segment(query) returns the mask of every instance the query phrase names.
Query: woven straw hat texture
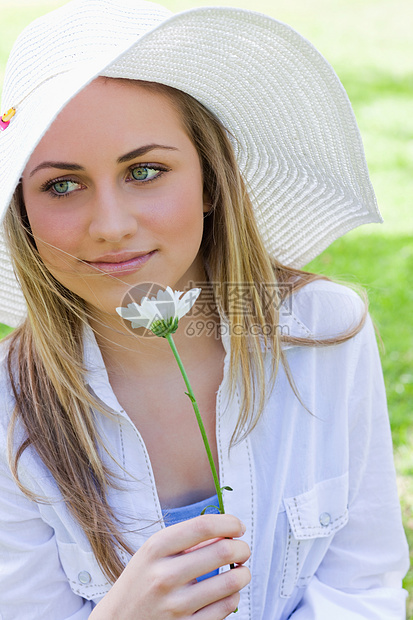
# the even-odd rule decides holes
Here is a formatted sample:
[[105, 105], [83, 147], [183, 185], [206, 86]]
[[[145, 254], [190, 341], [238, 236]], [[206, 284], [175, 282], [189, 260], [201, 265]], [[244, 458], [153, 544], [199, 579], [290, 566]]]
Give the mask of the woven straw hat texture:
[[[189, 93], [217, 115], [230, 133], [240, 169], [252, 198], [258, 223], [268, 251], [283, 263], [300, 267], [317, 255], [339, 236], [361, 224], [381, 221], [368, 173], [361, 138], [348, 97], [332, 67], [309, 42], [287, 25], [256, 12], [224, 7], [204, 7], [173, 14], [159, 5], [141, 0], [75, 0], [32, 23], [18, 38], [7, 65], [1, 109], [3, 113], [13, 106], [17, 112], [0, 136], [0, 218], [4, 214], [29, 157], [49, 126], [71, 98], [98, 75], [160, 82]], [[2, 265], [0, 288], [0, 320], [15, 326], [24, 315], [24, 304], [1, 236], [0, 257]]]

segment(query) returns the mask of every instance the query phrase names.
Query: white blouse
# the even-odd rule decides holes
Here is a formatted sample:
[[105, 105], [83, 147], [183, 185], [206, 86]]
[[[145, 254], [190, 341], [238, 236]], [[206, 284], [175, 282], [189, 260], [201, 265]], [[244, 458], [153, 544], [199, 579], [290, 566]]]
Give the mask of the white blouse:
[[[216, 400], [216, 429], [221, 486], [230, 485], [234, 492], [225, 492], [226, 511], [238, 516], [248, 527], [244, 538], [253, 552], [248, 563], [253, 581], [242, 590], [237, 620], [405, 620], [405, 593], [400, 582], [408, 567], [408, 550], [402, 526], [392, 456], [392, 447], [381, 368], [372, 324], [369, 318], [362, 330], [346, 343], [324, 347], [286, 346], [285, 351], [298, 392], [308, 412], [294, 394], [281, 367], [258, 427], [244, 440], [228, 453], [228, 444], [238, 413], [237, 394], [229, 403], [228, 392], [229, 338], [224, 321], [220, 326], [225, 350], [224, 375]], [[110, 586], [98, 566], [85, 535], [69, 513], [50, 474], [32, 448], [26, 449], [20, 461], [20, 479], [32, 490], [51, 499], [50, 503], [37, 504], [25, 497], [12, 480], [6, 458], [6, 432], [13, 405], [4, 361], [7, 351], [3, 345], [0, 382], [0, 620], [85, 620]], [[85, 332], [85, 358], [89, 388], [114, 411], [112, 418], [96, 413], [96, 427], [121, 469], [104, 453], [101, 458], [121, 476], [123, 489], [110, 489], [109, 500], [119, 518], [126, 524], [128, 543], [137, 550], [152, 533], [165, 526], [148, 453], [139, 432], [119, 404], [111, 388], [99, 349], [90, 329]], [[280, 328], [294, 336], [328, 337], [339, 334], [358, 322], [363, 306], [355, 293], [342, 286], [319, 280], [301, 289], [280, 310]], [[25, 433], [18, 427], [15, 441], [17, 445]]]

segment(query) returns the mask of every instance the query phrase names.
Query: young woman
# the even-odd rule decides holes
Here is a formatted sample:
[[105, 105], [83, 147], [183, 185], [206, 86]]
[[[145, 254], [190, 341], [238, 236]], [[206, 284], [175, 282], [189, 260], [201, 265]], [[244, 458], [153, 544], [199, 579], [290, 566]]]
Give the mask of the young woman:
[[[0, 430], [0, 616], [2, 620], [223, 619], [237, 608], [239, 620], [402, 620], [405, 597], [400, 583], [408, 562], [397, 497], [384, 390], [374, 331], [362, 301], [351, 290], [299, 269], [338, 236], [361, 223], [380, 220], [368, 176], [359, 134], [346, 95], [331, 68], [309, 43], [285, 25], [263, 15], [229, 8], [197, 8], [174, 16], [156, 4], [122, 0], [77, 0], [33, 23], [19, 38], [10, 57], [4, 86], [0, 140], [1, 165], [0, 194], [4, 218], [2, 320], [18, 327], [2, 344]], [[130, 330], [115, 309], [153, 285], [186, 291], [196, 285], [203, 289], [190, 313], [181, 319], [174, 339], [196, 394], [222, 485], [234, 488], [225, 492], [226, 514], [200, 514], [205, 506], [216, 503], [214, 484], [195, 418], [178, 368], [166, 340]]]

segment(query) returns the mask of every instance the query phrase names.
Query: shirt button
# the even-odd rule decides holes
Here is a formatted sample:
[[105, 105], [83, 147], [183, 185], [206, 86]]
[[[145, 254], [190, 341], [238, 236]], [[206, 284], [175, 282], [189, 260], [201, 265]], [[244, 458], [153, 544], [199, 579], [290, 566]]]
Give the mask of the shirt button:
[[320, 524], [324, 527], [328, 526], [331, 522], [331, 517], [329, 513], [325, 512], [324, 512], [320, 514], [319, 519]]
[[81, 584], [85, 585], [90, 583], [92, 579], [90, 573], [86, 571], [80, 571], [78, 575], [78, 579]]

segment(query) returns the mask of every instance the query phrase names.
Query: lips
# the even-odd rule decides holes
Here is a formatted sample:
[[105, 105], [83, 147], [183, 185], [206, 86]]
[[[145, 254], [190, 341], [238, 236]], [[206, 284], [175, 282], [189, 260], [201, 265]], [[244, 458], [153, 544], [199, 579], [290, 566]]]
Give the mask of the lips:
[[99, 257], [93, 261], [84, 261], [93, 268], [102, 272], [114, 274], [119, 273], [125, 274], [126, 273], [135, 271], [144, 265], [155, 254], [156, 250], [148, 252], [128, 252], [109, 254]]

